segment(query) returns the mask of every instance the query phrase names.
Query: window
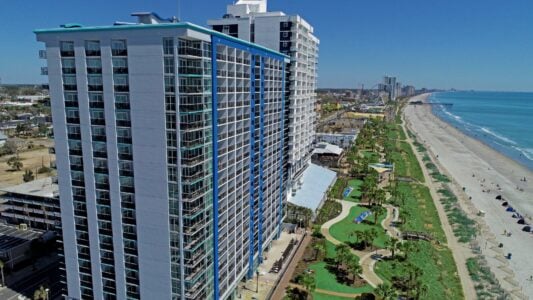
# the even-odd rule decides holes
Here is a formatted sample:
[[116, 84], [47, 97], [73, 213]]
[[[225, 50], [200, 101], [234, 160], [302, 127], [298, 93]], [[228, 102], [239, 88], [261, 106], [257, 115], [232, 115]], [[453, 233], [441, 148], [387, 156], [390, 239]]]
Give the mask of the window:
[[164, 38], [163, 40], [163, 44], [164, 54], [167, 55], [173, 55], [174, 53], [174, 42], [172, 38]]
[[61, 56], [65, 56], [72, 57], [74, 56], [74, 43], [70, 41], [63, 41], [61, 42], [60, 43], [60, 52]]
[[171, 181], [177, 181], [177, 168], [175, 167], [169, 167], [168, 170], [168, 180]]
[[107, 152], [106, 142], [93, 142], [92, 144], [94, 153], [95, 152]]
[[167, 95], [166, 97], [165, 95], [166, 110], [169, 111], [175, 111], [176, 109], [176, 101], [175, 96], [171, 95]]
[[115, 102], [118, 103], [129, 103], [129, 95], [127, 94], [115, 94]]
[[93, 136], [105, 136], [106, 134], [105, 126], [91, 126], [91, 132]]
[[222, 33], [227, 34], [231, 33], [230, 32], [230, 26], [228, 25], [224, 25], [223, 28]]
[[102, 91], [103, 89], [103, 83], [102, 76], [100, 75], [88, 75], [87, 78], [89, 91]]
[[98, 58], [87, 58], [86, 62], [87, 66], [87, 70], [89, 74], [101, 74], [102, 70], [102, 64], [100, 59]]
[[75, 74], [76, 72], [75, 60], [72, 58], [62, 58], [61, 61], [62, 66], [62, 70], [63, 74]]
[[125, 110], [121, 110], [123, 111], [117, 111], [116, 114], [116, 120], [126, 121], [130, 121], [130, 116], [129, 111]]
[[127, 74], [128, 72], [128, 63], [127, 58], [123, 57], [113, 57], [112, 59], [113, 69], [113, 73], [120, 74]]
[[172, 74], [175, 72], [174, 63], [174, 58], [172, 57], [165, 57], [164, 60], [164, 73], [168, 74]]
[[124, 40], [112, 40], [111, 43], [112, 55], [115, 56], [126, 56], [127, 54], [127, 50], [126, 41]]
[[131, 155], [132, 153], [132, 146], [129, 144], [118, 144], [117, 146], [119, 155], [120, 154], [126, 154]]
[[86, 56], [100, 56], [100, 42], [98, 41], [86, 41], [85, 44], [85, 50]]
[[289, 36], [289, 33], [287, 32], [283, 32], [283, 37], [285, 37], [285, 38]]
[[126, 92], [129, 90], [128, 79], [128, 75], [122, 74], [115, 74], [113, 75], [114, 85], [115, 91], [120, 92]]
[[79, 118], [79, 111], [76, 109], [67, 109], [66, 111], [66, 115], [67, 119], [70, 118]]
[[65, 90], [76, 90], [77, 86], [76, 76], [74, 75], [63, 75], [63, 83]]
[[104, 110], [96, 109], [91, 109], [90, 112], [91, 119], [105, 119], [105, 115]]

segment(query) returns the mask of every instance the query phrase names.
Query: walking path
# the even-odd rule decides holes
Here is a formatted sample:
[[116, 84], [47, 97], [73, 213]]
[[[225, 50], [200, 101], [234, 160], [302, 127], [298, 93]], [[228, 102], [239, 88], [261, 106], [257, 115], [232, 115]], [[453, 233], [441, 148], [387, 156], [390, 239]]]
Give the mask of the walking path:
[[286, 287], [290, 285], [290, 281], [296, 267], [303, 256], [306, 249], [312, 238], [310, 234], [306, 234], [302, 242], [290, 262], [282, 276], [279, 282], [271, 296], [271, 299], [283, 299], [286, 291]]
[[[477, 298], [473, 282], [467, 270], [466, 263], [467, 258], [471, 257], [470, 251], [462, 245], [458, 243], [444, 208], [442, 204], [439, 200], [440, 196], [437, 191], [438, 189], [435, 184], [427, 169], [423, 163], [422, 155], [417, 151], [415, 150], [414, 153], [421, 167], [425, 180], [427, 184], [422, 184], [428, 187], [439, 216], [447, 241], [447, 245], [451, 250], [463, 290], [465, 299], [475, 299]], [[407, 136], [407, 141], [410, 145], [412, 149], [416, 149], [410, 136]], [[407, 133], [405, 122], [402, 123], [403, 130]]]
[[[350, 248], [351, 253], [352, 253], [360, 258], [360, 264], [362, 267], [362, 272], [361, 277], [367, 281], [374, 288], [383, 283], [383, 280], [375, 273], [374, 268], [376, 261], [380, 258], [390, 256], [391, 252], [385, 249], [381, 249], [374, 251], [361, 251]], [[358, 203], [334, 199], [342, 205], [342, 211], [337, 217], [330, 220], [322, 225], [321, 232], [327, 240], [336, 245], [344, 243], [336, 239], [330, 234], [329, 230], [331, 226], [343, 220], [349, 215], [351, 208], [358, 205]], [[390, 236], [399, 235], [399, 231], [394, 227], [390, 225], [397, 217], [393, 215], [394, 206], [386, 205], [387, 211], [387, 217], [380, 223]]]

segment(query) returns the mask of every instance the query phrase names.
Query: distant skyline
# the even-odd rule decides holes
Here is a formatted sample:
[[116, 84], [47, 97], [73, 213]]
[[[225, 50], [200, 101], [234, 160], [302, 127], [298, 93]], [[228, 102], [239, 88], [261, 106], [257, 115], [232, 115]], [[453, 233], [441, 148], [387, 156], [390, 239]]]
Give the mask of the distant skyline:
[[[457, 0], [435, 1], [417, 0], [401, 1], [393, 0], [371, 1], [336, 0], [326, 1], [269, 0], [269, 10], [284, 11], [291, 14], [297, 13], [314, 26], [316, 35], [321, 39], [319, 62], [319, 88], [360, 88], [362, 83], [368, 89], [380, 82], [383, 75], [397, 76], [401, 83], [421, 87], [446, 89], [516, 91], [533, 91], [533, 41], [531, 37], [533, 1], [517, 0], [505, 2], [494, 0]], [[57, 27], [61, 24], [74, 22], [86, 25], [107, 25], [117, 21], [135, 21], [129, 14], [138, 11], [154, 11], [164, 17], [178, 16], [182, 20], [205, 26], [208, 19], [221, 17], [231, 0], [180, 1], [179, 11], [177, 1], [103, 0], [83, 1], [22, 1], [3, 1], [0, 5], [0, 18], [5, 22], [0, 35], [0, 77], [3, 83], [46, 83], [46, 77], [40, 75], [40, 67], [45, 65], [45, 61], [38, 59], [38, 50], [44, 47], [34, 39], [33, 29]]]

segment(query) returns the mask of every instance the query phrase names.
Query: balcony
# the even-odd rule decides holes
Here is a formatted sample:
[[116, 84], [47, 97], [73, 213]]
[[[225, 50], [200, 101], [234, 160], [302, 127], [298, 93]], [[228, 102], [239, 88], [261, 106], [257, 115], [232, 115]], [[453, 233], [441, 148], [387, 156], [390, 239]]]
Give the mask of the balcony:
[[102, 74], [102, 68], [91, 67], [87, 67], [87, 73], [90, 74]]
[[112, 49], [112, 56], [127, 56], [127, 49]]
[[81, 134], [79, 133], [68, 133], [68, 135], [67, 135], [69, 139], [77, 140], [81, 140]]
[[65, 107], [76, 108], [79, 106], [77, 101], [65, 101]]
[[129, 86], [127, 85], [115, 85], [114, 88], [115, 92], [129, 92]]
[[116, 120], [116, 125], [120, 127], [131, 127], [131, 121], [129, 120]]
[[76, 74], [76, 68], [70, 67], [63, 67], [62, 69], [62, 73], [65, 74]]
[[75, 55], [74, 50], [61, 50], [60, 53], [61, 57], [74, 57]]
[[67, 123], [72, 124], [80, 124], [80, 120], [79, 117], [67, 117], [66, 120]]
[[90, 102], [89, 103], [89, 107], [92, 108], [104, 108], [104, 102], [100, 101], [92, 101]]
[[85, 50], [85, 52], [86, 56], [90, 56], [93, 57], [97, 56], [101, 56], [101, 51], [99, 50]]
[[116, 102], [115, 104], [115, 108], [118, 109], [130, 109], [130, 103], [124, 102]]
[[88, 90], [91, 91], [103, 91], [103, 85], [88, 85]]
[[133, 160], [133, 155], [128, 153], [118, 153], [118, 155], [119, 159], [124, 160]]
[[126, 67], [113, 67], [113, 73], [116, 74], [128, 74], [128, 68]]
[[65, 91], [77, 91], [77, 85], [75, 84], [64, 84], [63, 87]]
[[46, 67], [41, 67], [41, 75], [48, 75], [48, 68]]
[[97, 158], [107, 158], [107, 152], [101, 151], [93, 151], [93, 156]]
[[39, 50], [39, 58], [42, 59], [47, 59], [47, 54], [46, 50]]
[[105, 119], [96, 118], [92, 118], [91, 120], [91, 124], [94, 125], [105, 125]]

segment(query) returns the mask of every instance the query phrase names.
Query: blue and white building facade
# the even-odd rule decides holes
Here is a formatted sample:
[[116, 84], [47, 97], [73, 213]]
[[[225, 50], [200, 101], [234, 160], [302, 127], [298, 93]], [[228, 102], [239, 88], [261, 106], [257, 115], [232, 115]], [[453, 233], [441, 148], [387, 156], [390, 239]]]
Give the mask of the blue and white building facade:
[[287, 68], [286, 92], [288, 98], [285, 115], [287, 124], [285, 137], [286, 157], [284, 161], [285, 177], [289, 189], [297, 188], [302, 182], [303, 175], [310, 163], [315, 135], [317, 118], [315, 110], [317, 81], [318, 75], [319, 40], [314, 34], [314, 27], [299, 15], [288, 15], [279, 11], [268, 11], [267, 0], [237, 0], [227, 6], [227, 10], [221, 19], [209, 19], [208, 24], [215, 30], [280, 52], [290, 57], [290, 62]]
[[156, 14], [139, 13], [139, 23], [97, 27], [85, 27], [74, 24], [55, 29], [35, 30], [38, 40], [45, 43], [55, 139], [63, 236], [64, 267], [68, 296], [77, 299], [231, 299], [238, 281], [253, 275], [271, 241], [278, 236], [283, 218], [282, 207], [285, 193], [283, 181], [286, 69], [289, 58], [278, 52], [195, 25], [160, 19]]

